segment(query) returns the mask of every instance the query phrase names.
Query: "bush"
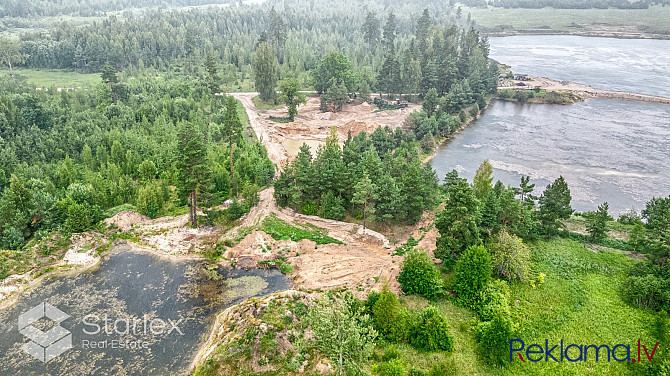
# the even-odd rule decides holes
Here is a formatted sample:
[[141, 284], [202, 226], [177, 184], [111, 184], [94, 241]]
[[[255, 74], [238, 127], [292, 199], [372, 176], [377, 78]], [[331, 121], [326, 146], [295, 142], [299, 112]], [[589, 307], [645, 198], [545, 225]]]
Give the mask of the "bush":
[[515, 235], [509, 234], [506, 230], [502, 230], [497, 236], [490, 246], [492, 266], [495, 273], [502, 277], [509, 279], [515, 279], [524, 280], [527, 278], [530, 259], [530, 251], [529, 247], [525, 245], [521, 239]]
[[387, 339], [393, 342], [402, 342], [406, 340], [409, 334], [409, 328], [411, 324], [411, 316], [407, 310], [402, 308], [396, 295], [385, 287], [376, 301], [372, 310], [375, 329]]
[[375, 365], [373, 368], [373, 372], [378, 375], [383, 376], [404, 376], [404, 366], [402, 362], [398, 359], [394, 359], [390, 361], [385, 363]]
[[491, 321], [480, 323], [475, 330], [476, 338], [480, 345], [482, 357], [489, 363], [501, 365], [505, 364], [508, 355], [509, 341], [512, 336], [512, 332], [513, 325], [510, 317], [499, 311]]
[[669, 297], [667, 292], [668, 286], [668, 282], [653, 275], [647, 275], [645, 276], [631, 276], [627, 277], [622, 286], [622, 295], [624, 299], [631, 304], [635, 305], [642, 308], [658, 309], [663, 307], [667, 309]]
[[370, 315], [371, 317], [373, 313], [373, 309], [378, 300], [380, 296], [380, 293], [375, 291], [371, 291], [368, 295], [364, 303], [365, 311], [365, 313]]
[[427, 306], [420, 314], [412, 328], [410, 334], [410, 344], [417, 349], [427, 351], [452, 351], [454, 344], [453, 338], [449, 335], [449, 326], [445, 317], [435, 306]]
[[419, 294], [431, 300], [436, 300], [443, 292], [443, 283], [440, 277], [440, 273], [426, 252], [415, 250], [408, 253], [405, 257], [401, 267], [401, 272], [397, 278], [403, 290], [406, 294]]
[[492, 320], [497, 313], [501, 312], [509, 316], [510, 312], [509, 299], [510, 301], [510, 291], [506, 282], [501, 280], [496, 280], [488, 284], [483, 293], [482, 298], [482, 302], [480, 308], [477, 312], [482, 320], [487, 321]]
[[455, 272], [453, 288], [457, 295], [457, 302], [463, 306], [475, 309], [481, 304], [482, 293], [491, 276], [491, 260], [489, 254], [483, 246], [470, 246], [458, 260], [455, 267]]
[[427, 376], [451, 376], [459, 374], [459, 370], [454, 363], [452, 359], [450, 362], [444, 361], [438, 363], [433, 366]]
[[428, 372], [418, 369], [411, 369], [408, 374], [408, 376], [428, 376]]

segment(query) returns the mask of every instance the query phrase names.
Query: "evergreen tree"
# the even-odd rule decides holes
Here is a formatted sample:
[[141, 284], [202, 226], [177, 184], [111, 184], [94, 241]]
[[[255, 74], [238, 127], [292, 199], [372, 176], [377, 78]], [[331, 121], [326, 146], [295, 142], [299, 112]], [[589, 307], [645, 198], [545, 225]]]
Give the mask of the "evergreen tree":
[[479, 166], [474, 177], [473, 184], [474, 192], [477, 199], [481, 201], [485, 200], [492, 188], [493, 175], [492, 177], [493, 168], [488, 159]]
[[207, 84], [212, 94], [218, 93], [220, 90], [221, 79], [218, 73], [218, 69], [216, 61], [213, 55], [207, 54], [205, 62], [205, 69], [207, 73]]
[[428, 117], [432, 116], [435, 112], [437, 108], [438, 102], [438, 97], [436, 88], [431, 88], [426, 94], [423, 102], [422, 107]]
[[598, 206], [598, 210], [595, 212], [587, 213], [586, 217], [587, 221], [586, 225], [586, 229], [590, 236], [593, 241], [598, 241], [603, 239], [606, 237], [608, 228], [608, 221], [612, 220], [612, 219], [608, 212], [609, 206], [607, 202], [605, 202]]
[[378, 76], [379, 90], [390, 94], [396, 94], [399, 92], [400, 82], [400, 66], [396, 54], [395, 46], [392, 43], [388, 48], [384, 62]]
[[361, 180], [356, 185], [354, 189], [354, 195], [351, 201], [356, 204], [362, 205], [363, 213], [363, 227], [365, 232], [368, 216], [374, 215], [375, 211], [373, 203], [377, 196], [377, 185], [373, 183], [367, 174], [364, 174]]
[[192, 122], [184, 121], [179, 124], [178, 141], [178, 155], [177, 164], [179, 173], [179, 177], [177, 187], [183, 199], [188, 193], [188, 202], [190, 206], [190, 222], [193, 227], [197, 227], [197, 200], [198, 194], [206, 184], [208, 179], [207, 156], [202, 135], [195, 125]]
[[363, 33], [364, 39], [367, 44], [370, 51], [374, 51], [375, 50], [380, 38], [380, 23], [376, 16], [373, 12], [368, 12], [365, 21], [363, 25]]
[[573, 212], [573, 210], [570, 205], [571, 201], [571, 195], [567, 183], [561, 175], [559, 178], [547, 186], [539, 200], [539, 209], [538, 214], [541, 227], [544, 233], [549, 236], [556, 234], [561, 223], [561, 220], [565, 220], [569, 218]]
[[[227, 139], [229, 151], [230, 173], [230, 181], [231, 187], [236, 187], [234, 177], [233, 154], [233, 146], [239, 141], [242, 136], [243, 128], [238, 111], [238, 101], [232, 96], [226, 97], [225, 114], [223, 120], [224, 121], [223, 128], [224, 138]], [[235, 193], [237, 193], [237, 189], [235, 189]]]
[[271, 102], [276, 103], [277, 97], [276, 90], [279, 68], [276, 56], [271, 45], [267, 42], [263, 42], [258, 45], [254, 62], [254, 72], [255, 86], [259, 93], [261, 99], [265, 102]]
[[383, 30], [383, 41], [385, 48], [389, 49], [395, 44], [396, 32], [396, 26], [395, 15], [392, 11], [389, 15], [386, 23]]
[[444, 261], [450, 259], [451, 255], [458, 255], [471, 246], [480, 244], [479, 230], [477, 224], [479, 221], [479, 202], [476, 198], [472, 188], [468, 185], [466, 181], [460, 180], [455, 184], [451, 185], [448, 190], [448, 197], [445, 205], [445, 209], [438, 214], [435, 223], [435, 225], [441, 235], [437, 240], [437, 248], [434, 255]]

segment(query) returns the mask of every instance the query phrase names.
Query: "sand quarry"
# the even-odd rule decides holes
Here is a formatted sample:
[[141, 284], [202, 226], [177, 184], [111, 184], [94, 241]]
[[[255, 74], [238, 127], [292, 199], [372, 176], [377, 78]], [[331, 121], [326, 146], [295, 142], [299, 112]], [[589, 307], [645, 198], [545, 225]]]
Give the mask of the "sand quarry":
[[346, 105], [340, 112], [320, 112], [319, 107], [320, 101], [318, 97], [311, 96], [307, 98], [306, 104], [298, 107], [298, 114], [292, 123], [279, 123], [272, 121], [269, 117], [284, 117], [288, 114], [285, 108], [274, 110], [259, 110], [253, 104], [252, 99], [257, 93], [232, 93], [234, 97], [242, 102], [248, 114], [252, 128], [267, 148], [270, 159], [278, 166], [282, 167], [296, 156], [302, 143], [308, 144], [314, 154], [320, 144], [324, 143], [329, 134], [332, 127], [336, 127], [340, 142], [345, 142], [350, 131], [353, 136], [364, 131], [370, 134], [379, 126], [388, 126], [393, 129], [403, 125], [405, 119], [410, 113], [420, 109], [420, 105], [412, 104], [406, 108], [389, 111], [377, 111], [377, 107], [367, 103]]
[[[275, 190], [271, 187], [260, 192], [260, 203], [241, 219], [239, 224], [231, 229], [212, 227], [189, 228], [187, 215], [160, 218], [153, 220], [133, 212], [122, 212], [106, 220], [107, 224], [131, 233], [139, 240], [141, 246], [148, 247], [162, 253], [178, 256], [192, 256], [226, 239], [234, 239], [237, 244], [226, 249], [222, 264], [245, 268], [257, 268], [260, 261], [270, 261], [283, 257], [293, 266], [293, 272], [288, 275], [293, 281], [294, 287], [311, 290], [347, 288], [362, 296], [372, 289], [379, 290], [386, 280], [394, 291], [400, 291], [396, 280], [402, 260], [402, 256], [394, 256], [395, 248], [412, 236], [431, 252], [435, 243], [435, 230], [430, 228], [431, 213], [410, 229], [403, 229], [403, 235], [389, 231], [394, 237], [393, 242], [382, 234], [355, 224], [299, 214], [290, 209], [276, 207], [273, 195]], [[235, 97], [244, 105], [255, 133], [266, 147], [271, 160], [281, 168], [294, 158], [303, 142], [308, 143], [314, 152], [330, 133], [331, 127], [336, 127], [340, 141], [344, 142], [349, 132], [355, 135], [364, 131], [370, 133], [378, 126], [388, 126], [394, 129], [402, 125], [406, 117], [420, 106], [414, 105], [404, 109], [391, 111], [376, 111], [376, 107], [366, 103], [348, 105], [340, 112], [319, 112], [319, 98], [307, 97], [307, 104], [299, 107], [299, 114], [293, 123], [276, 123], [268, 118], [286, 116], [285, 110], [257, 110], [252, 101], [256, 93], [235, 93]], [[309, 240], [294, 241], [276, 240], [260, 229], [264, 218], [272, 214], [297, 227], [317, 226], [344, 244], [319, 245]]]

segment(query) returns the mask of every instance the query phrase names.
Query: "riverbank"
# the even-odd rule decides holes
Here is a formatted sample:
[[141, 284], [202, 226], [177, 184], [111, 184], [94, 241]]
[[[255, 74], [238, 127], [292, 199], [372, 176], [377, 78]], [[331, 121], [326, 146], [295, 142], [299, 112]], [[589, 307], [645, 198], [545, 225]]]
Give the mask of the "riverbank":
[[567, 81], [557, 81], [548, 78], [528, 75], [526, 80], [505, 80], [503, 86], [499, 86], [497, 90], [544, 90], [548, 92], [565, 93], [570, 93], [582, 99], [591, 98], [602, 98], [637, 101], [655, 103], [670, 104], [670, 97], [658, 96], [620, 91], [599, 89], [594, 88], [588, 85]]

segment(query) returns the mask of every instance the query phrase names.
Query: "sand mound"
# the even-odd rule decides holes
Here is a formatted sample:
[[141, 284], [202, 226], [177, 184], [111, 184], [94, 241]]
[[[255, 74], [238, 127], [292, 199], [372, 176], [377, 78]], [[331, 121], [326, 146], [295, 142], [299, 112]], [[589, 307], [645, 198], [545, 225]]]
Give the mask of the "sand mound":
[[104, 223], [108, 226], [114, 225], [123, 231], [127, 231], [136, 225], [141, 224], [150, 220], [150, 218], [139, 213], [131, 211], [122, 211], [112, 217], [105, 219]]

